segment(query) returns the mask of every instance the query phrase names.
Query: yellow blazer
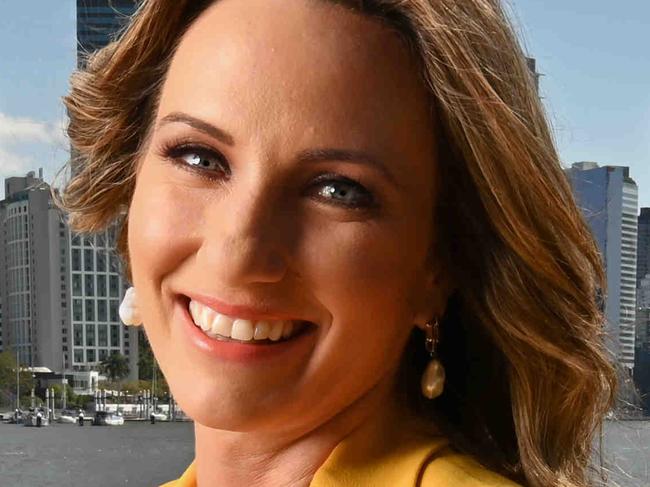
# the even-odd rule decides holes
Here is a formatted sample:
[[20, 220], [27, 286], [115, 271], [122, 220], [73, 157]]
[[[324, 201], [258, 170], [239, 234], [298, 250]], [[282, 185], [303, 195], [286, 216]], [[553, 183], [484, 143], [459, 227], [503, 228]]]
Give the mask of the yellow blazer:
[[[515, 487], [519, 485], [483, 467], [471, 457], [457, 453], [450, 447], [447, 439], [432, 432], [432, 426], [422, 420], [407, 417], [391, 409], [376, 416], [376, 420], [367, 422], [343, 439], [333, 450], [316, 472], [309, 487]], [[197, 487], [196, 465], [194, 460], [179, 479], [165, 483], [160, 487]]]

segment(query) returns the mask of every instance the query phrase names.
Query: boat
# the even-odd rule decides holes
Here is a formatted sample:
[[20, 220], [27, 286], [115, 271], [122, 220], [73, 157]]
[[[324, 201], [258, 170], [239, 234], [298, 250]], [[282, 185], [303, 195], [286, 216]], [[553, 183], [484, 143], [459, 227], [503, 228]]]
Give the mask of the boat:
[[155, 411], [150, 414], [150, 418], [152, 417], [157, 421], [167, 421], [168, 419], [168, 417], [164, 412], [160, 411]]
[[24, 426], [32, 426], [37, 427], [48, 426], [49, 422], [48, 415], [44, 408], [31, 408], [30, 406], [28, 413], [24, 416], [24, 420], [23, 422]]
[[72, 410], [66, 409], [68, 410], [62, 410], [57, 419], [57, 422], [67, 424], [76, 424], [78, 421], [78, 413]]
[[92, 424], [100, 426], [109, 426], [124, 425], [124, 419], [121, 414], [107, 411], [97, 411], [93, 419]]
[[23, 411], [16, 410], [15, 412], [7, 412], [2, 415], [2, 422], [9, 424], [23, 424], [23, 420], [26, 413]]

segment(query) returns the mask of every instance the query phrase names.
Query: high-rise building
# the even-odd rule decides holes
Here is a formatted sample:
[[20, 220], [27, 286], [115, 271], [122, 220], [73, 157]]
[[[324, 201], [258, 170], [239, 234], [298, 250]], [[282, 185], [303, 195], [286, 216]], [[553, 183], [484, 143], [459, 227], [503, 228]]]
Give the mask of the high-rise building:
[[66, 227], [57, 208], [52, 204], [49, 187], [43, 180], [41, 170], [37, 178], [32, 170], [24, 177], [13, 177], [5, 179], [5, 199], [0, 202], [0, 298], [2, 305], [3, 346], [7, 350], [16, 350], [20, 363], [26, 366], [48, 366], [61, 370], [69, 358], [68, 327], [67, 274]]
[[108, 44], [128, 22], [130, 17], [136, 9], [136, 0], [77, 0], [77, 59], [79, 67], [83, 65], [88, 55]]
[[[100, 362], [112, 352], [119, 352], [129, 357], [130, 379], [138, 379], [138, 332], [123, 325], [118, 317], [118, 307], [125, 290], [119, 259], [115, 250], [116, 234], [115, 226], [95, 235], [74, 235], [68, 229], [65, 217], [52, 201], [49, 185], [43, 181], [41, 169], [37, 178], [32, 170], [25, 177], [12, 177], [5, 180], [5, 198], [0, 203], [0, 350], [16, 351], [21, 366], [42, 367], [74, 377], [76, 384], [88, 384], [88, 374], [98, 369]], [[78, 64], [83, 66], [86, 55], [108, 43], [136, 9], [135, 0], [77, 0]]]
[[605, 314], [611, 340], [610, 346], [622, 364], [631, 371], [634, 366], [637, 265], [637, 228], [638, 190], [635, 182], [629, 175], [629, 167], [607, 165], [601, 167], [595, 162], [578, 162], [566, 171], [578, 202], [597, 242], [603, 258], [607, 276], [607, 293], [605, 301]]
[[641, 281], [637, 289], [637, 308], [636, 341], [637, 349], [642, 348], [646, 350], [650, 354], [650, 274], [647, 274]]
[[[636, 325], [637, 329], [637, 353], [642, 352], [650, 355], [650, 208], [641, 208], [640, 214], [638, 218], [638, 226], [637, 249], [638, 253], [637, 264], [637, 321]], [[650, 357], [648, 357], [648, 363], [650, 363]]]
[[637, 387], [643, 400], [642, 404], [646, 412], [650, 415], [650, 208], [642, 208], [638, 220], [638, 232], [637, 247], [638, 251], [637, 268], [637, 301], [635, 362], [634, 379]]
[[71, 318], [72, 326], [72, 370], [89, 370], [97, 368], [100, 362], [114, 352], [119, 352], [129, 358], [131, 371], [130, 378], [137, 379], [137, 332], [122, 324], [118, 314], [119, 303], [125, 292], [119, 259], [112, 244], [116, 240], [115, 227], [111, 227], [103, 232], [92, 235], [70, 235]]
[[[129, 358], [130, 379], [138, 379], [138, 331], [122, 324], [118, 314], [119, 304], [124, 295], [126, 287], [120, 262], [116, 250], [117, 226], [113, 225], [104, 232], [93, 235], [69, 235], [70, 263], [72, 300], [71, 307], [71, 318], [73, 333], [72, 370], [93, 370], [110, 352], [119, 351]], [[88, 55], [105, 46], [116, 37], [135, 11], [137, 2], [133, 0], [77, 0], [77, 60], [79, 66], [83, 66]], [[72, 172], [76, 172], [77, 168], [73, 162]]]
[[638, 256], [637, 261], [637, 286], [639, 286], [643, 278], [648, 274], [650, 274], [650, 208], [641, 208], [639, 217], [638, 218], [638, 226], [637, 249]]
[[98, 368], [100, 362], [114, 351], [129, 357], [130, 379], [137, 379], [138, 342], [137, 333], [122, 324], [118, 315], [119, 300], [124, 293], [117, 255], [106, 243], [114, 240], [113, 228], [92, 236], [71, 235], [61, 210], [52, 203], [49, 185], [42, 180], [42, 170], [37, 178], [32, 170], [24, 177], [13, 177], [5, 180], [5, 199], [0, 202], [0, 298], [2, 305], [2, 337], [5, 350], [17, 350], [21, 366], [46, 367], [57, 373], [72, 374], [77, 382], [87, 382], [83, 374]]

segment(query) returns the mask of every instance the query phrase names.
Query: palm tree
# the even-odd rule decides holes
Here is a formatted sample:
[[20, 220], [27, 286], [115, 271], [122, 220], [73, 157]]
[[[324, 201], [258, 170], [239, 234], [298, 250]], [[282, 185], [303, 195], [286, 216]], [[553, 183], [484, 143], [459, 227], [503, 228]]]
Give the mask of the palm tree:
[[128, 375], [130, 370], [129, 368], [128, 359], [123, 355], [118, 352], [114, 352], [101, 362], [100, 367], [101, 372], [106, 374], [113, 381], [120, 379]]

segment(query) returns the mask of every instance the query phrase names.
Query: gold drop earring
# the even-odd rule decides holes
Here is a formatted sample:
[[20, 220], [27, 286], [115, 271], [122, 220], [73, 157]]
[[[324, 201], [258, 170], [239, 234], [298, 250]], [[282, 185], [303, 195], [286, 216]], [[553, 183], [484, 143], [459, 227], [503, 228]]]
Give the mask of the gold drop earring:
[[426, 335], [425, 344], [425, 348], [430, 355], [431, 359], [426, 368], [421, 380], [421, 387], [423, 395], [429, 399], [433, 399], [441, 395], [443, 391], [445, 379], [445, 370], [436, 353], [436, 347], [439, 341], [439, 323], [437, 319], [434, 319], [434, 323], [428, 322], [425, 325], [425, 331]]

